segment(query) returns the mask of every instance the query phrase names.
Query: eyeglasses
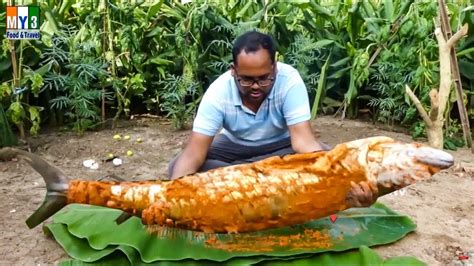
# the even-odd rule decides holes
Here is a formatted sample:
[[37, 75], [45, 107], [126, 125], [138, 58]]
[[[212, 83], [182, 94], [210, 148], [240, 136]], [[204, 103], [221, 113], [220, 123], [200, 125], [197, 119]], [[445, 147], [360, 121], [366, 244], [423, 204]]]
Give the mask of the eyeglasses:
[[235, 73], [235, 77], [238, 83], [243, 87], [249, 87], [256, 83], [260, 86], [263, 87], [271, 85], [274, 82], [275, 78], [275, 71], [271, 71], [273, 72], [269, 74], [267, 78], [257, 79], [241, 78], [235, 69], [234, 68]]
[[256, 83], [260, 86], [263, 87], [271, 85], [272, 83], [275, 79], [274, 77], [269, 77], [271, 78], [255, 80], [256, 79], [249, 79], [237, 78], [237, 80], [241, 86], [245, 87], [249, 87]]

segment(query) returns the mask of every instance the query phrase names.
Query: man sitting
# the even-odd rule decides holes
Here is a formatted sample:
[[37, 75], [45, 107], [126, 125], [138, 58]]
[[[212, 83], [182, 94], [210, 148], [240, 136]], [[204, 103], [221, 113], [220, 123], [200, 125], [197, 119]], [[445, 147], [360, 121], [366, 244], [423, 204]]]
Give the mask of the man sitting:
[[[295, 153], [305, 153], [330, 149], [327, 145], [322, 144], [314, 137], [310, 123], [310, 106], [306, 87], [298, 71], [290, 65], [280, 62], [276, 62], [276, 46], [271, 36], [255, 31], [245, 33], [236, 39], [232, 50], [233, 62], [230, 70], [220, 76], [213, 82], [205, 93], [199, 106], [189, 141], [183, 151], [170, 162], [168, 174], [171, 179], [176, 179], [185, 175], [226, 166], [257, 161], [271, 156]], [[357, 202], [353, 205], [369, 205], [373, 202], [369, 187], [363, 184], [355, 186], [356, 199], [368, 200], [367, 204]]]
[[202, 98], [194, 123], [190, 139], [184, 150], [170, 165], [169, 174], [172, 179], [199, 171], [204, 171], [223, 166], [251, 162], [276, 155], [283, 155], [291, 153], [302, 153], [322, 150], [323, 146], [314, 138], [310, 124], [310, 108], [306, 87], [298, 71], [289, 65], [275, 61], [276, 47], [272, 38], [268, 35], [254, 31], [250, 31], [237, 38], [232, 51], [233, 57], [233, 63], [230, 70], [225, 73], [212, 83]]

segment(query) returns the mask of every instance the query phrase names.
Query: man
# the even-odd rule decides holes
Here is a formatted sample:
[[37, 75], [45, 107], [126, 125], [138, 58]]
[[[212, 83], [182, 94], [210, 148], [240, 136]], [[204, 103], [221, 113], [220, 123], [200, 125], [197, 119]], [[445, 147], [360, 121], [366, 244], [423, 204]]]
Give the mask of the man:
[[[271, 156], [295, 153], [305, 153], [329, 149], [328, 145], [323, 145], [314, 137], [310, 123], [310, 106], [306, 87], [298, 71], [291, 66], [280, 62], [276, 62], [276, 46], [271, 36], [255, 31], [245, 33], [236, 39], [232, 50], [233, 62], [230, 69], [211, 84], [203, 97], [193, 124], [193, 129], [186, 147], [169, 165], [169, 175], [172, 180], [185, 175], [225, 166], [257, 161]], [[369, 188], [363, 185], [355, 187], [361, 195], [370, 200], [373, 196], [362, 193]]]

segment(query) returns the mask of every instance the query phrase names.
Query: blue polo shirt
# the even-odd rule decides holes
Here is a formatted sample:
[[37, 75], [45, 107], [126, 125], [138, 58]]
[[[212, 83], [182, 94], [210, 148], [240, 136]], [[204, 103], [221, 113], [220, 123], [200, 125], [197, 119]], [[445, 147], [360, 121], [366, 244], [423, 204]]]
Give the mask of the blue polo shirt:
[[288, 64], [277, 62], [277, 75], [274, 86], [256, 113], [243, 105], [238, 89], [232, 76], [230, 70], [223, 74], [212, 83], [204, 94], [193, 124], [193, 131], [210, 136], [214, 136], [220, 132], [225, 135], [232, 141], [239, 144], [249, 146], [256, 146], [270, 143], [289, 137], [288, 125], [293, 125], [310, 119], [310, 110], [307, 89], [298, 71]]

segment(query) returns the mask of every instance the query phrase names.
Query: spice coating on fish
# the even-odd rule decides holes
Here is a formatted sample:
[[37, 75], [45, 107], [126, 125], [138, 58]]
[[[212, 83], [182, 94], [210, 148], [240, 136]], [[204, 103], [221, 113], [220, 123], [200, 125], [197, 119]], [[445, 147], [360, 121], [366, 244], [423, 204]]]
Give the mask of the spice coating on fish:
[[327, 216], [352, 207], [348, 203], [347, 198], [351, 189], [351, 182], [367, 181], [378, 188], [379, 196], [385, 194], [430, 177], [440, 170], [449, 167], [453, 164], [453, 157], [445, 152], [414, 143], [401, 143], [386, 137], [372, 137], [339, 144], [329, 151], [271, 157], [257, 162], [214, 169], [203, 173], [198, 173], [170, 181], [108, 182], [75, 180], [68, 181], [67, 189], [55, 193], [63, 193], [67, 203], [81, 203], [116, 208], [141, 217], [144, 224], [167, 226], [199, 231], [221, 233], [241, 233], [294, 225]]

